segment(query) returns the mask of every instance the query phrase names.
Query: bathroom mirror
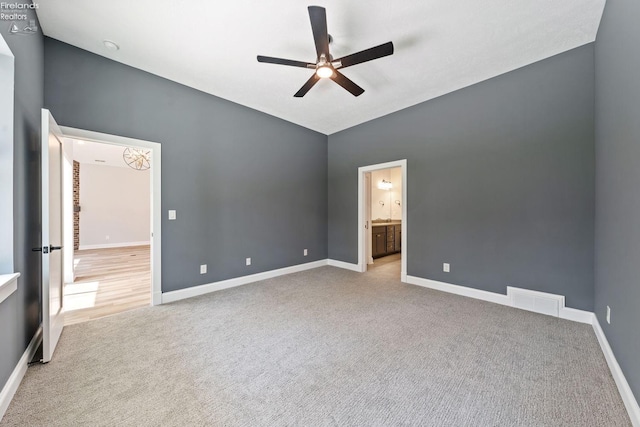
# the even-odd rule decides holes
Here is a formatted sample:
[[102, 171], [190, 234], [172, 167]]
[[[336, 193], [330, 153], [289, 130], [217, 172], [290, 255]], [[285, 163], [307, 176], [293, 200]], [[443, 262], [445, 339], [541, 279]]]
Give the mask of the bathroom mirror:
[[400, 221], [402, 218], [402, 192], [401, 167], [373, 171], [371, 174], [371, 218], [373, 222], [390, 221]]

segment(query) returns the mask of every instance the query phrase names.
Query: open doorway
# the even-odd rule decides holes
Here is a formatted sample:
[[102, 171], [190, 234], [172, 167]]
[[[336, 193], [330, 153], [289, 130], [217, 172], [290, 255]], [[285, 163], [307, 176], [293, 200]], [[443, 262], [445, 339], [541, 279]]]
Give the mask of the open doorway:
[[72, 177], [72, 197], [73, 213], [73, 251], [68, 251], [73, 257], [73, 277], [66, 277], [64, 289], [66, 324], [78, 323], [149, 305], [151, 301], [150, 285], [151, 281], [150, 259], [151, 173], [152, 162], [150, 150], [68, 138], [72, 145], [73, 168]]
[[159, 206], [160, 144], [63, 127], [64, 137], [63, 149], [65, 158], [63, 171], [64, 235], [65, 246], [69, 249], [65, 258], [64, 293], [65, 324], [78, 323], [161, 302], [159, 261], [160, 257], [160, 229]]
[[367, 180], [369, 187], [366, 191], [369, 195], [370, 213], [369, 217], [371, 233], [370, 243], [367, 248], [367, 256], [368, 271], [380, 276], [386, 276], [399, 278], [401, 273], [401, 265], [402, 253], [401, 249], [402, 233], [402, 172], [400, 167], [394, 167], [366, 172], [370, 175]]
[[366, 271], [406, 281], [407, 233], [406, 160], [391, 162], [367, 166], [359, 168], [359, 245], [359, 267], [362, 272]]

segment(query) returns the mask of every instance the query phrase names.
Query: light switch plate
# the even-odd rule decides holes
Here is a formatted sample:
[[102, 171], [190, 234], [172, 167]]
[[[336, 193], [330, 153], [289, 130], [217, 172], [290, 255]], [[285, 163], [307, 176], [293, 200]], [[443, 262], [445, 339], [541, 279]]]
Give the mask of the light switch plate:
[[443, 272], [450, 272], [450, 264], [448, 263], [443, 263]]
[[176, 220], [176, 210], [169, 210], [168, 213], [168, 219], [171, 220]]
[[200, 274], [206, 274], [207, 272], [207, 265], [205, 264], [201, 265], [200, 266]]
[[251, 265], [251, 258], [246, 258], [246, 265], [249, 266]]

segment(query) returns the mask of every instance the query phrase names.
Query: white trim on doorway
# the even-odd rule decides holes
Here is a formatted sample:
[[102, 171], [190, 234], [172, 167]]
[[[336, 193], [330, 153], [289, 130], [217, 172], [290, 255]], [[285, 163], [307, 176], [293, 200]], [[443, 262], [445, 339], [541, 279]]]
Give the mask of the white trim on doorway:
[[63, 136], [67, 137], [108, 144], [137, 147], [152, 150], [151, 185], [151, 228], [150, 232], [151, 258], [151, 279], [152, 287], [151, 291], [152, 297], [152, 305], [158, 305], [162, 303], [161, 268], [161, 221], [162, 217], [161, 204], [161, 144], [159, 143], [114, 135], [80, 129], [70, 127], [60, 126]]
[[407, 228], [408, 221], [407, 220], [407, 159], [388, 162], [360, 167], [358, 169], [358, 267], [358, 271], [363, 272], [367, 271], [366, 252], [365, 215], [366, 209], [365, 202], [365, 173], [371, 172], [376, 170], [400, 167], [402, 175], [402, 218], [401, 229], [402, 227], [401, 258], [401, 282], [407, 282], [407, 243], [408, 239]]

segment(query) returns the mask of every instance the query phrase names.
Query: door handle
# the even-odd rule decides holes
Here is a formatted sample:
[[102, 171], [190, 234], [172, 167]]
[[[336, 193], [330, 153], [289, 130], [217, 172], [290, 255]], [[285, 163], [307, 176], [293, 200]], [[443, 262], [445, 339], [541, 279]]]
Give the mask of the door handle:
[[32, 251], [37, 252], [41, 252], [45, 254], [48, 254], [49, 252], [49, 247], [47, 246], [42, 247], [32, 248]]
[[53, 252], [55, 250], [60, 250], [64, 247], [60, 246], [56, 246], [50, 245], [50, 251]]

